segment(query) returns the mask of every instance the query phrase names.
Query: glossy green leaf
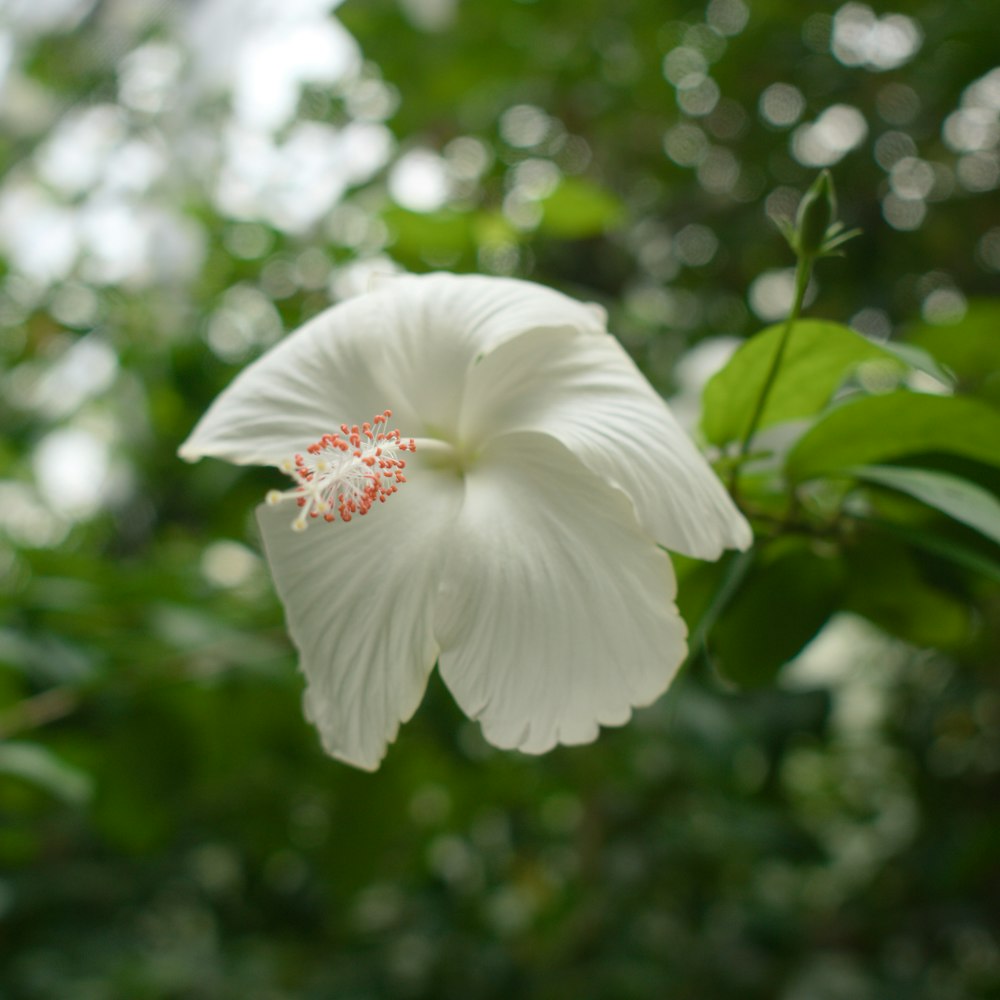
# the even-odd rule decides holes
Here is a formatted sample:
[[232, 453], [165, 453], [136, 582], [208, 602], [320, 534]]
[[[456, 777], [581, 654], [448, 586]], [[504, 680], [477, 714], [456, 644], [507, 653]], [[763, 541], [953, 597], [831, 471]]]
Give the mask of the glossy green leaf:
[[708, 647], [714, 663], [725, 677], [743, 686], [760, 686], [771, 682], [781, 667], [795, 656], [816, 634], [839, 605], [844, 573], [838, 559], [815, 551], [801, 542], [775, 544], [749, 571], [709, 634]]
[[875, 464], [892, 458], [924, 452], [945, 452], [1000, 466], [1000, 412], [979, 400], [957, 397], [928, 395], [899, 391], [882, 396], [865, 397], [848, 402], [823, 417], [794, 445], [786, 461], [786, 473], [792, 481], [801, 481], [863, 465]]
[[[861, 363], [868, 360], [891, 358], [891, 354], [846, 326], [830, 322], [804, 320], [795, 325], [759, 424], [758, 429], [793, 419], [810, 416], [820, 411], [849, 374]], [[747, 428], [781, 339], [784, 323], [764, 330], [745, 342], [735, 353], [724, 368], [708, 382], [703, 395], [702, 430], [709, 441], [718, 445], [741, 439]]]
[[854, 476], [907, 494], [974, 528], [1000, 544], [1000, 501], [990, 492], [978, 485], [961, 478], [941, 472], [892, 466], [862, 466], [850, 470]]
[[949, 324], [923, 324], [912, 330], [908, 338], [909, 342], [927, 351], [956, 374], [962, 391], [988, 400], [995, 405], [1000, 405], [1000, 299], [971, 301], [964, 316], [958, 322]]

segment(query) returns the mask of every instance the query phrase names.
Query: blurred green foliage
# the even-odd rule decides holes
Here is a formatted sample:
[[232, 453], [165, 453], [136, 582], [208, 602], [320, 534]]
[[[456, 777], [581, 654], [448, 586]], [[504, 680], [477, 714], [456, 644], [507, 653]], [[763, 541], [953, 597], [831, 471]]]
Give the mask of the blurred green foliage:
[[[1000, 219], [996, 218], [1000, 93], [995, 3], [916, 1], [873, 11], [859, 3], [718, 0], [695, 4], [350, 0], [330, 14], [320, 4], [114, 3], [8, 4], [0, 51], [11, 53], [0, 104], [0, 424], [0, 997], [36, 1000], [127, 998], [720, 998], [969, 1000], [1000, 996], [1000, 546], [988, 537], [998, 485]], [[864, 230], [840, 261], [822, 261], [799, 325], [738, 488], [760, 540], [752, 555], [704, 565], [677, 559], [680, 606], [693, 630], [692, 659], [667, 697], [591, 745], [532, 759], [491, 750], [433, 677], [429, 696], [375, 777], [326, 759], [300, 713], [301, 681], [258, 550], [251, 512], [276, 475], [213, 462], [182, 466], [174, 450], [223, 384], [288, 330], [393, 265], [524, 275], [607, 305], [612, 326], [659, 389], [684, 394], [691, 361], [718, 334], [745, 337], [783, 317], [793, 262], [778, 231], [821, 166], [834, 169], [843, 221]], [[702, 428], [726, 475], [779, 333], [750, 340], [706, 388]], [[913, 473], [967, 485], [937, 493]]]

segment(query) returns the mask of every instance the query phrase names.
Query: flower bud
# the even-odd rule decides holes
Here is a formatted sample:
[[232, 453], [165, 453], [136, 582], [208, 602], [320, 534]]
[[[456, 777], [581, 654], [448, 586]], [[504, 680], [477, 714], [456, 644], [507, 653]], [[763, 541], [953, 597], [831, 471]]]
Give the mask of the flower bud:
[[831, 176], [828, 170], [823, 170], [806, 193], [799, 205], [796, 221], [797, 250], [804, 256], [813, 257], [821, 252], [829, 228], [834, 221], [836, 212], [836, 199]]

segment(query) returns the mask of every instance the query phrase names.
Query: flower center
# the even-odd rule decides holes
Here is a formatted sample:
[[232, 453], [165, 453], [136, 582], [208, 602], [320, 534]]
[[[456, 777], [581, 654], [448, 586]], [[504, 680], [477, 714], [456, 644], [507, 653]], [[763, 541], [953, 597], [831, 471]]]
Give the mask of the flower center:
[[333, 522], [338, 518], [349, 523], [354, 515], [365, 516], [376, 501], [385, 502], [406, 479], [403, 473], [406, 463], [398, 454], [406, 451], [415, 452], [414, 440], [402, 441], [399, 430], [388, 430], [387, 423], [392, 411], [387, 410], [360, 426], [341, 424], [340, 433], [327, 434], [306, 449], [306, 454], [297, 454], [281, 463], [281, 467], [297, 484], [287, 491], [272, 490], [266, 495], [267, 504], [277, 504], [290, 499], [296, 502], [299, 512], [291, 527], [297, 531], [305, 530], [311, 517]]

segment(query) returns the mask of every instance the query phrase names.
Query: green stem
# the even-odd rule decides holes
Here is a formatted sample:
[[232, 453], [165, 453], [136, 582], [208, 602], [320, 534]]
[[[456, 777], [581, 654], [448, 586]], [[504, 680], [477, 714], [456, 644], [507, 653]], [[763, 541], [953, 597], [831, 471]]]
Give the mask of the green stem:
[[747, 428], [741, 442], [737, 459], [732, 469], [730, 481], [730, 492], [736, 494], [738, 480], [742, 466], [749, 454], [752, 443], [785, 353], [791, 332], [800, 315], [814, 260], [813, 255], [803, 255], [798, 258], [795, 280], [795, 293], [792, 307], [786, 320], [782, 335]]
[[689, 657], [693, 660], [702, 652], [708, 634], [735, 595], [751, 567], [756, 556], [754, 548], [744, 551], [731, 554], [722, 579], [708, 606], [702, 614], [689, 637]]

